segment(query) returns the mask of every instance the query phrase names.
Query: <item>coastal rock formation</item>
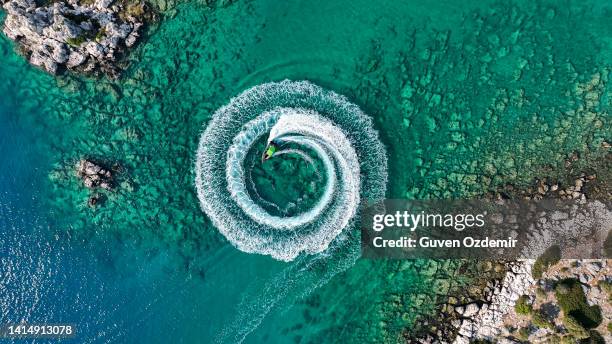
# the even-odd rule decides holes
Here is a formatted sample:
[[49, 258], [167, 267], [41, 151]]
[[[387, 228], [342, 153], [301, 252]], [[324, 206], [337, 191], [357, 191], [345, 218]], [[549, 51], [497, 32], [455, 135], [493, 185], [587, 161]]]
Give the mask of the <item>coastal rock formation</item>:
[[[598, 343], [597, 337], [607, 343], [612, 340], [608, 325], [612, 320], [611, 315], [612, 305], [610, 298], [612, 287], [610, 260], [583, 260], [561, 260], [555, 263], [539, 278], [533, 278], [534, 259], [510, 263], [510, 269], [503, 281], [490, 281], [482, 306], [475, 307], [475, 313], [467, 315], [467, 307], [457, 307], [456, 311], [463, 319], [455, 322], [460, 332], [453, 343], [471, 343], [475, 341], [502, 343], [574, 343], [582, 339], [591, 339], [593, 343]], [[579, 323], [573, 323], [576, 318]]]
[[530, 274], [531, 267], [533, 263], [532, 259], [524, 261], [508, 263], [508, 271], [505, 277], [502, 281], [491, 281], [487, 286], [482, 306], [472, 303], [473, 309], [468, 313], [466, 309], [463, 313], [458, 312], [464, 319], [457, 323], [459, 331], [454, 343], [459, 344], [468, 344], [475, 338], [497, 338], [501, 332], [500, 322], [502, 323], [503, 316], [511, 310], [517, 300], [535, 283]]
[[77, 165], [77, 175], [83, 182], [86, 187], [90, 189], [101, 188], [107, 190], [112, 190], [114, 182], [113, 179], [113, 175], [110, 170], [108, 170], [101, 166], [89, 160], [85, 159], [81, 159]]
[[65, 2], [37, 2], [33, 0], [5, 0], [3, 6], [7, 13], [3, 31], [10, 39], [18, 42], [20, 51], [24, 54], [31, 64], [38, 66], [55, 75], [67, 69], [91, 73], [101, 72], [115, 79], [119, 74], [118, 61], [126, 49], [133, 46], [139, 37], [139, 32], [148, 16], [145, 3], [140, 0], [132, 2], [125, 0], [69, 0]]
[[[600, 335], [608, 342], [612, 341], [611, 332], [606, 328], [612, 320], [609, 315], [612, 306], [610, 292], [612, 283], [609, 259], [560, 259], [586, 257], [598, 251], [608, 257], [612, 238], [612, 211], [610, 207], [609, 166], [611, 155], [607, 154], [599, 163], [586, 170], [579, 170], [559, 179], [539, 178], [526, 188], [507, 184], [499, 192], [486, 195], [487, 199], [562, 200], [571, 207], [557, 209], [549, 214], [539, 212], [540, 220], [529, 229], [529, 239], [524, 240], [523, 252], [530, 252], [523, 257], [539, 258], [504, 262], [493, 262], [504, 275], [500, 278], [487, 278], [481, 294], [473, 293], [460, 299], [450, 292], [448, 300], [440, 309], [439, 317], [431, 321], [425, 335], [410, 338], [409, 342], [428, 343], [486, 343], [557, 342], [562, 339], [569, 343], [580, 335], [595, 338]], [[558, 293], [564, 283], [574, 283], [584, 290], [586, 304], [601, 309], [602, 320], [583, 329], [568, 323], [568, 318], [561, 308]], [[571, 240], [572, 244], [551, 250], [560, 238]], [[517, 307], [521, 300], [527, 304], [528, 312], [519, 314]], [[573, 155], [570, 160], [575, 162], [578, 158]], [[593, 311], [596, 319], [599, 312]], [[508, 218], [507, 223], [516, 222]]]
[[[608, 260], [570, 259], [560, 260], [560, 249], [552, 255], [550, 235], [573, 237], [575, 252], [566, 253], [568, 257], [581, 256], [580, 252], [599, 249], [606, 250], [612, 233], [609, 203], [610, 190], [599, 188], [597, 174], [580, 172], [578, 176], [569, 177], [565, 185], [543, 179], [537, 181], [535, 187], [522, 190], [507, 185], [503, 194], [526, 199], [575, 199], [582, 205], [583, 211], [577, 211], [578, 206], [568, 213], [557, 211], [552, 218], [543, 217], [542, 222], [530, 230], [532, 238], [524, 249], [530, 252], [542, 252], [537, 260], [529, 259], [508, 263], [508, 271], [502, 281], [491, 281], [485, 290], [485, 294], [478, 311], [467, 312], [467, 307], [456, 307], [456, 312], [462, 320], [455, 323], [459, 331], [454, 343], [469, 343], [475, 340], [493, 341], [497, 343], [540, 342], [574, 342], [578, 339], [603, 337], [606, 343], [612, 339], [606, 327], [610, 322], [610, 292], [612, 283]], [[563, 288], [568, 289], [567, 285], [579, 286], [571, 292], [584, 291], [584, 297], [576, 296], [576, 300], [583, 299], [590, 316], [598, 321], [590, 319], [583, 324], [574, 324], [566, 308], [568, 304], [560, 300]], [[594, 228], [594, 232], [586, 235], [584, 231], [577, 230], [581, 224]], [[589, 199], [602, 199], [602, 201], [585, 202]], [[557, 221], [564, 217], [569, 220], [563, 222]], [[610, 180], [604, 176], [604, 181]]]
[[[609, 152], [597, 162], [602, 165], [599, 169], [605, 174], [601, 179], [596, 172], [589, 173], [582, 171], [576, 175], [561, 181], [556, 179], [546, 178], [537, 179], [532, 185], [526, 188], [520, 189], [511, 184], [506, 184], [498, 190], [487, 195], [487, 198], [500, 200], [507, 198], [516, 198], [528, 200], [556, 199], [569, 200], [606, 199], [612, 199], [612, 192], [607, 182], [610, 177], [609, 172], [609, 167], [612, 162], [612, 155], [609, 151], [610, 147], [608, 143], [604, 141], [600, 146]], [[579, 160], [579, 154], [573, 153], [565, 162], [566, 168], [571, 168], [572, 164]]]
[[[537, 260], [529, 259], [508, 263], [508, 270], [503, 280], [489, 282], [485, 291], [485, 297], [474, 307], [459, 307], [455, 309], [462, 320], [458, 327], [459, 331], [454, 343], [466, 344], [476, 339], [491, 340], [502, 343], [510, 343], [517, 339], [529, 337], [533, 335], [537, 337], [556, 336], [555, 329], [569, 326], [556, 317], [552, 317], [546, 309], [554, 306], [552, 299], [548, 300], [549, 306], [542, 303], [538, 304], [538, 310], [535, 314], [531, 310], [538, 286], [544, 290], [556, 289], [563, 278], [569, 278], [579, 282], [587, 292], [587, 301], [595, 303], [596, 297], [590, 297], [589, 291], [594, 281], [603, 280], [606, 284], [611, 281], [602, 277], [610, 274], [601, 274], [602, 267], [606, 267], [606, 260], [592, 260], [590, 264], [581, 264], [584, 260], [564, 260], [564, 269], [553, 269], [546, 273], [550, 266], [555, 265], [561, 257], [583, 257], [585, 252], [598, 252], [605, 249], [605, 242], [612, 228], [612, 213], [606, 205], [598, 200], [583, 204], [579, 207], [575, 206], [568, 213], [561, 210], [554, 211], [550, 217], [542, 213], [541, 222], [530, 228], [530, 238], [523, 248], [523, 252], [529, 252], [531, 257], [536, 251], [541, 253]], [[530, 304], [524, 311], [518, 310], [516, 305], [522, 296]], [[562, 238], [573, 241], [574, 245], [550, 246]], [[527, 319], [518, 323], [517, 313], [530, 316], [531, 320]], [[592, 228], [590, 232], [580, 226]], [[598, 302], [602, 308], [606, 302]], [[521, 326], [519, 334], [517, 324]]]
[[[612, 319], [612, 302], [610, 298], [612, 287], [610, 260], [582, 260], [561, 260], [551, 265], [547, 269], [523, 295], [527, 306], [522, 309], [516, 306], [511, 309], [509, 313], [504, 316], [499, 338], [500, 342], [508, 341], [514, 338], [529, 342], [553, 343], [558, 342], [579, 342], [598, 343], [603, 342], [608, 343], [612, 341], [612, 333], [608, 327]], [[577, 324], [571, 322], [577, 319]], [[568, 303], [569, 298], [572, 302]]]
[[[454, 343], [471, 343], [477, 340], [499, 343], [540, 342], [544, 343], [575, 342], [579, 339], [602, 337], [608, 343], [612, 338], [607, 326], [612, 320], [610, 316], [612, 308], [610, 300], [611, 285], [609, 260], [562, 260], [552, 266], [539, 278], [533, 278], [534, 259], [510, 263], [506, 277], [501, 281], [491, 281], [486, 289], [486, 293], [481, 306], [475, 303], [455, 308], [461, 319], [454, 322], [459, 331]], [[562, 299], [564, 293], [570, 297], [569, 292], [574, 294], [575, 303], [583, 303], [582, 307], [586, 310], [580, 320], [590, 326], [581, 325], [577, 326], [568, 321], [576, 311], [566, 309], [569, 304]], [[571, 290], [562, 292], [569, 285], [576, 286]], [[581, 305], [571, 304], [574, 308]]]

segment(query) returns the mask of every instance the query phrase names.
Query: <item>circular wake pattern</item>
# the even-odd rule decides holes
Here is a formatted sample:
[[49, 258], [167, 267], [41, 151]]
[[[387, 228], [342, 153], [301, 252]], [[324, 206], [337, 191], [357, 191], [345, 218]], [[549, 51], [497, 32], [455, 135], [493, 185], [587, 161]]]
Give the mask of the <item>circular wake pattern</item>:
[[[387, 177], [385, 148], [379, 140], [370, 118], [344, 97], [305, 81], [296, 82], [286, 80], [281, 82], [262, 84], [245, 91], [216, 112], [201, 137], [196, 159], [196, 188], [202, 208], [222, 234], [241, 251], [270, 255], [278, 260], [291, 261], [302, 252], [311, 254], [324, 251], [338, 234], [354, 227], [360, 200], [377, 201], [384, 198]], [[246, 162], [246, 158], [257, 142], [266, 137], [267, 147], [262, 153], [262, 164], [268, 163], [266, 159], [280, 159], [284, 155], [297, 156], [311, 166], [320, 166], [316, 173], [325, 176], [320, 196], [308, 209], [290, 216], [269, 213], [263, 205], [266, 201], [251, 192], [247, 186], [252, 184], [250, 169], [255, 168]], [[287, 174], [284, 178], [298, 178]]]

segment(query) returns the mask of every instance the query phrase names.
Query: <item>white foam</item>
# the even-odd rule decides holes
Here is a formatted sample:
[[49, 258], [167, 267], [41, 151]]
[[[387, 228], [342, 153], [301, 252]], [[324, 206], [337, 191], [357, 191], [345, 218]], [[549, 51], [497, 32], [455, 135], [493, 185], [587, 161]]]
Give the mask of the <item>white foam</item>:
[[[196, 186], [201, 207], [221, 233], [235, 246], [243, 251], [270, 255], [274, 258], [287, 261], [295, 259], [300, 253], [316, 253], [324, 251], [338, 234], [352, 226], [361, 199], [377, 200], [384, 197], [387, 176], [385, 151], [369, 118], [356, 106], [343, 97], [306, 82], [283, 81], [278, 83], [263, 84], [247, 90], [216, 112], [201, 137], [196, 163]], [[275, 140], [306, 148], [315, 153], [322, 163], [326, 181], [322, 197], [306, 212], [289, 217], [271, 215], [251, 197], [246, 187], [249, 174], [244, 171], [244, 160], [251, 146], [266, 133], [269, 141]]]

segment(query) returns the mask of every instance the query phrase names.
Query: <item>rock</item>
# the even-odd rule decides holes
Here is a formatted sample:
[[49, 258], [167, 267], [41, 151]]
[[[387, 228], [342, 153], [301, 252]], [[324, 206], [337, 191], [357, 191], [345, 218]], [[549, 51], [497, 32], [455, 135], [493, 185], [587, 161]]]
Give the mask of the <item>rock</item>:
[[542, 195], [545, 195], [547, 190], [547, 188], [545, 188], [545, 184], [544, 186], [539, 186], [538, 189], [538, 193]]
[[68, 59], [68, 50], [65, 44], [51, 39], [45, 39], [43, 42], [44, 47], [47, 48], [47, 52], [49, 55], [56, 63], [61, 64], [65, 63]]
[[95, 7], [101, 10], [104, 9], [108, 8], [113, 2], [115, 0], [96, 0], [95, 5]]
[[86, 57], [82, 54], [78, 52], [71, 52], [66, 63], [66, 67], [69, 68], [73, 68], [82, 64], [86, 59]]
[[103, 195], [98, 193], [95, 193], [90, 196], [88, 200], [88, 206], [93, 208], [94, 207], [101, 205], [105, 199]]
[[125, 43], [127, 47], [131, 47], [136, 44], [137, 40], [139, 36], [137, 32], [133, 32], [129, 34], [125, 41]]
[[124, 39], [132, 32], [133, 26], [128, 24], [120, 24], [120, 25], [114, 22], [109, 22], [105, 27], [106, 33], [111, 37], [123, 38]]
[[[590, 286], [585, 284], [581, 284], [581, 288], [586, 296], [587, 294], [588, 296], [589, 292]], [[587, 301], [589, 301], [588, 298]]]
[[[113, 78], [118, 75], [119, 66], [116, 62], [126, 48], [131, 47], [137, 42], [139, 28], [144, 24], [145, 18], [152, 19], [153, 15], [144, 11], [138, 18], [131, 16], [126, 17], [121, 13], [125, 13], [127, 5], [120, 3], [111, 7], [113, 0], [96, 0], [91, 6], [72, 0], [66, 2], [38, 2], [31, 0], [3, 0], [3, 7], [6, 11], [6, 18], [4, 22], [3, 31], [7, 37], [15, 41], [20, 45], [20, 49], [29, 59], [30, 63], [41, 68], [50, 73], [55, 74], [66, 69], [84, 72], [102, 72]], [[140, 6], [144, 9], [148, 7], [142, 2], [128, 5], [131, 6]]]
[[480, 310], [479, 306], [475, 303], [471, 303], [466, 306], [464, 311], [462, 315], [465, 317], [470, 317], [476, 315], [479, 311]]
[[455, 339], [454, 343], [465, 343], [466, 338], [472, 339], [483, 338], [497, 338], [502, 331], [501, 323], [503, 315], [513, 308], [516, 301], [520, 295], [524, 294], [527, 289], [535, 283], [530, 274], [532, 262], [528, 261], [519, 261], [521, 262], [508, 263], [505, 267], [506, 275], [500, 284], [493, 282], [488, 283], [487, 286], [490, 290], [485, 297], [488, 303], [480, 307], [475, 303], [471, 303], [463, 307], [456, 307], [455, 310], [465, 318], [462, 323], [459, 329], [459, 336]]
[[33, 52], [30, 57], [29, 62], [33, 65], [41, 67], [48, 72], [52, 74], [56, 74], [58, 69], [57, 63], [51, 59], [46, 56], [44, 56], [37, 52]]
[[603, 268], [602, 263], [598, 262], [590, 262], [586, 267], [591, 273], [595, 275], [596, 274]]
[[592, 279], [593, 278], [590, 274], [584, 273], [579, 275], [579, 281], [584, 284], [588, 284]]
[[455, 319], [451, 321], [451, 325], [456, 328], [460, 328], [461, 326], [461, 322], [462, 324], [461, 320], [457, 319]]
[[112, 190], [114, 184], [113, 177], [112, 173], [108, 170], [97, 164], [89, 160], [81, 159], [77, 165], [77, 176], [82, 179], [83, 183], [87, 188], [91, 189], [100, 188], [108, 190]]
[[88, 53], [95, 58], [99, 58], [97, 59], [103, 58], [104, 55], [104, 51], [103, 46], [95, 42], [88, 42], [85, 46], [85, 48], [87, 52]]
[[580, 191], [582, 189], [583, 185], [583, 181], [581, 179], [577, 179], [576, 181], [575, 179], [575, 187], [574, 185], [575, 190]]

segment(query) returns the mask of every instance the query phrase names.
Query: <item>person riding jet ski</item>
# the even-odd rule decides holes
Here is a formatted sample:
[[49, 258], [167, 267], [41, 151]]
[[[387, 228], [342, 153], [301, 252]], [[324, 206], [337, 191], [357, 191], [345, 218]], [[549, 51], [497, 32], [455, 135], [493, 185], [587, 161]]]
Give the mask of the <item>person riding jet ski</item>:
[[271, 158], [277, 151], [279, 147], [279, 145], [273, 141], [271, 141], [267, 146], [262, 155], [262, 162], [267, 160]]

